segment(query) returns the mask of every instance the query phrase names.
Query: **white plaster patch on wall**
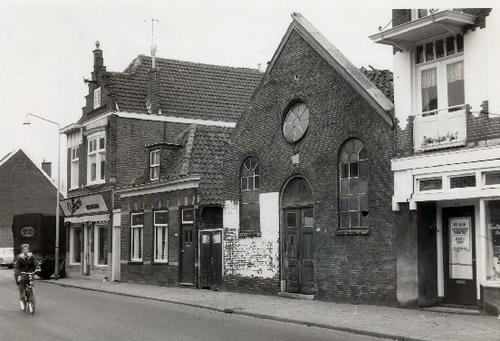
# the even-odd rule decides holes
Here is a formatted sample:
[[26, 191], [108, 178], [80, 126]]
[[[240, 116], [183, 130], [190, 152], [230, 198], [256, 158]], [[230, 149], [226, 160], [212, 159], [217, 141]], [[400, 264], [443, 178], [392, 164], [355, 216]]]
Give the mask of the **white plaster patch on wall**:
[[278, 242], [279, 234], [279, 193], [275, 192], [271, 193], [263, 193], [259, 195], [260, 205], [260, 217], [261, 237], [255, 237], [239, 238], [239, 212], [238, 203], [227, 201], [224, 206], [224, 216], [225, 246], [224, 251], [225, 263], [225, 274], [247, 277], [273, 278], [278, 274], [279, 266], [279, 246]]

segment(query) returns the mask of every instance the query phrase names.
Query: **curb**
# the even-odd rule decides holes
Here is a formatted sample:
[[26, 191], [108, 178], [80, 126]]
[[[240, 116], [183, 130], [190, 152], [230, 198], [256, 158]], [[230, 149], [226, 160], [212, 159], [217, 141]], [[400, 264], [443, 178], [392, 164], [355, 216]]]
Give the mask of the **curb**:
[[251, 317], [306, 326], [327, 329], [359, 335], [402, 341], [427, 341], [429, 340], [398, 335], [394, 334], [382, 333], [347, 327], [343, 327], [326, 324], [318, 323], [286, 318], [263, 314], [253, 313], [240, 310], [218, 308], [197, 304], [176, 301], [139, 295], [125, 293], [93, 288], [70, 284], [61, 283], [45, 280], [40, 280], [40, 282], [56, 285], [61, 287], [74, 288], [84, 290], [104, 293], [114, 295], [134, 298], [138, 298], [161, 302], [208, 310], [221, 313], [238, 315]]

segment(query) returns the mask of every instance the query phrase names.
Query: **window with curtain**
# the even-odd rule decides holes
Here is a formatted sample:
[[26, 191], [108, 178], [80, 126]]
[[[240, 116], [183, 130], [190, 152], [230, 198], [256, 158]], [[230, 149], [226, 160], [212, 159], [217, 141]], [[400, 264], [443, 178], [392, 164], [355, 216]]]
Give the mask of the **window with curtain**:
[[449, 107], [463, 104], [465, 103], [464, 82], [464, 61], [460, 61], [447, 65], [447, 66], [448, 104]]
[[352, 229], [368, 226], [366, 219], [368, 212], [368, 180], [369, 176], [368, 165], [368, 160], [366, 150], [362, 142], [355, 137], [346, 141], [341, 148], [339, 156], [340, 189], [339, 194], [340, 228], [345, 229]]
[[164, 210], [154, 212], [154, 262], [168, 262], [168, 211]]
[[438, 107], [438, 102], [437, 79], [437, 71], [436, 67], [431, 69], [423, 70], [421, 73], [421, 84], [422, 110], [423, 112], [432, 110], [436, 110]]
[[260, 233], [260, 208], [259, 203], [260, 173], [258, 164], [253, 157], [248, 157], [243, 163], [240, 170], [240, 233], [253, 234]]
[[143, 235], [144, 217], [144, 213], [131, 213], [131, 237], [130, 239], [131, 243], [130, 248], [131, 252], [130, 257], [131, 261], [142, 261], [143, 253]]

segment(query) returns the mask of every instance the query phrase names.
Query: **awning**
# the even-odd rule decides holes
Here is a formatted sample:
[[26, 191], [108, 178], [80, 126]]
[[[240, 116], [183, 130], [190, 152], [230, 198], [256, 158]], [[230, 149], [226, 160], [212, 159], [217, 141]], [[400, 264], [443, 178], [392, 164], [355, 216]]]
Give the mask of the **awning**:
[[392, 28], [382, 32], [372, 35], [368, 37], [377, 43], [393, 45], [401, 49], [407, 49], [414, 43], [427, 38], [446, 33], [457, 34], [461, 33], [464, 26], [474, 24], [477, 17], [474, 15], [448, 10], [439, 12], [427, 16]]
[[65, 217], [64, 220], [65, 222], [74, 223], [107, 223], [110, 219], [110, 215], [108, 214], [102, 214], [100, 215], [85, 216], [73, 217]]

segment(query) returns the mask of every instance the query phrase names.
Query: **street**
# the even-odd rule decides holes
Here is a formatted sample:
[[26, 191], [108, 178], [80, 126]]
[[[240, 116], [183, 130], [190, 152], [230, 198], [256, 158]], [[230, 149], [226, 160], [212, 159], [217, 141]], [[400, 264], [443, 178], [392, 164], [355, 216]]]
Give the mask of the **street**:
[[0, 340], [25, 340], [29, 339], [46, 340], [230, 340], [328, 340], [382, 340], [373, 338], [329, 330], [243, 316], [226, 314], [195, 308], [143, 299], [134, 298], [64, 287], [41, 282], [35, 283], [36, 311], [34, 317], [19, 310], [18, 293], [14, 283], [12, 270], [1, 268], [0, 273]]

